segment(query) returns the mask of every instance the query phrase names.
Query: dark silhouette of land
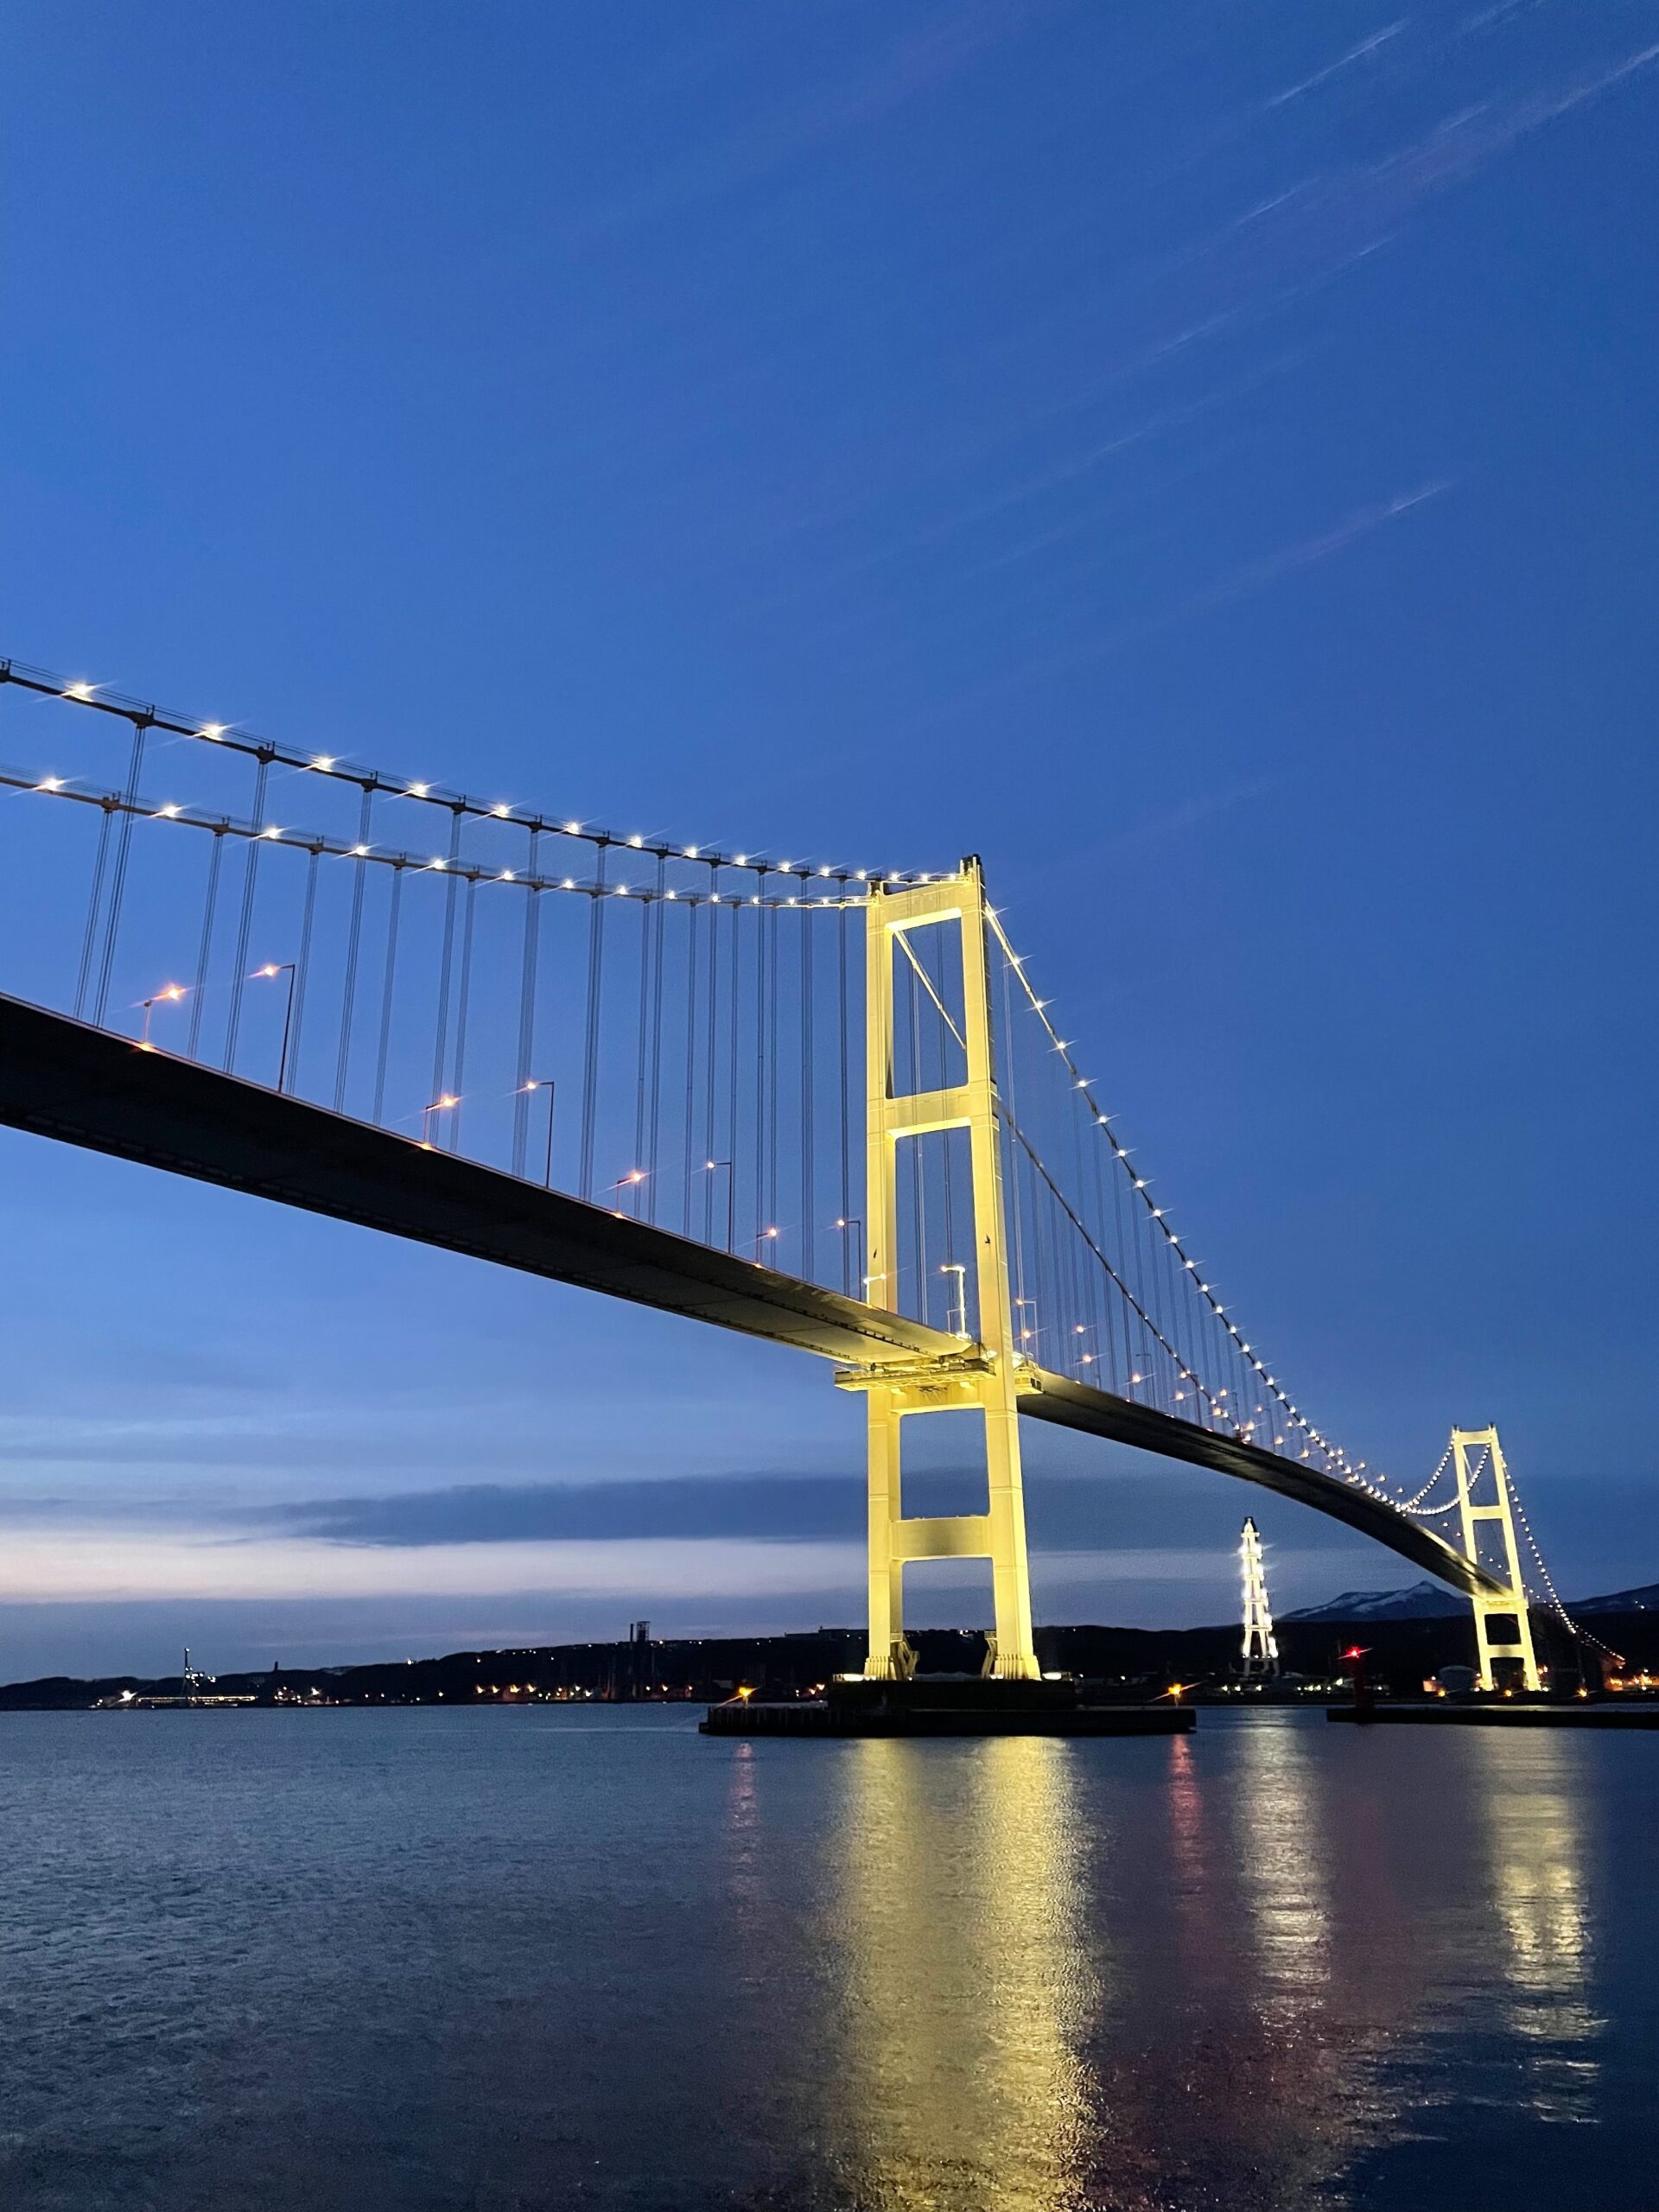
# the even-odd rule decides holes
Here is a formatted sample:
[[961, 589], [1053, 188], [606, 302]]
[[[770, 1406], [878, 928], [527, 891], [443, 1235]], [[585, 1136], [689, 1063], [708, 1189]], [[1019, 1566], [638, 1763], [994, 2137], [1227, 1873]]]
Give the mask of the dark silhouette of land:
[[[264, 1705], [375, 1707], [442, 1704], [451, 1707], [565, 1698], [718, 1700], [744, 1686], [769, 1695], [799, 1695], [862, 1665], [866, 1637], [858, 1628], [831, 1627], [775, 1637], [616, 1641], [458, 1653], [417, 1661], [327, 1668], [283, 1668], [218, 1676], [212, 1691]], [[1375, 1610], [1362, 1596], [1346, 1618], [1326, 1608], [1277, 1624], [1281, 1663], [1287, 1675], [1325, 1683], [1346, 1671], [1340, 1654], [1353, 1643], [1365, 1646], [1367, 1677], [1381, 1690], [1414, 1694], [1442, 1667], [1471, 1664], [1474, 1637], [1466, 1609], [1401, 1616]], [[1053, 1625], [1035, 1632], [1042, 1668], [1103, 1683], [1121, 1697], [1163, 1695], [1172, 1683], [1219, 1686], [1236, 1679], [1241, 1630], [1232, 1624], [1157, 1631], [1107, 1625]], [[183, 1679], [125, 1676], [86, 1680], [60, 1676], [0, 1686], [0, 1711], [84, 1709], [141, 1697], [182, 1697]], [[1622, 1654], [1630, 1671], [1659, 1671], [1659, 1586], [1585, 1601], [1576, 1609], [1598, 1642]], [[1541, 1656], [1558, 1687], [1577, 1687], [1581, 1662], [1588, 1687], [1598, 1688], [1602, 1655], [1592, 1643], [1581, 1652], [1553, 1614], [1534, 1614]], [[912, 1630], [924, 1673], [979, 1673], [985, 1649], [981, 1630]]]

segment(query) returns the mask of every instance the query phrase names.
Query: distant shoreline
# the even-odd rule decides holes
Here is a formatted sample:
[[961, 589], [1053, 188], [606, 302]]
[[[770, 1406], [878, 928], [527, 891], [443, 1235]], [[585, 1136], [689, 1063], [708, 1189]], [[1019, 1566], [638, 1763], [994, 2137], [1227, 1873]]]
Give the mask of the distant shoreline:
[[[828, 1627], [775, 1636], [569, 1643], [459, 1652], [422, 1659], [330, 1667], [282, 1667], [213, 1676], [50, 1676], [0, 1685], [0, 1712], [73, 1710], [163, 1700], [183, 1705], [467, 1707], [486, 1702], [680, 1699], [707, 1701], [729, 1695], [742, 1684], [798, 1695], [839, 1674], [861, 1670], [866, 1649], [862, 1629]], [[1286, 1616], [1276, 1624], [1282, 1664], [1288, 1672], [1316, 1679], [1329, 1677], [1344, 1647], [1363, 1643], [1371, 1678], [1414, 1693], [1442, 1666], [1470, 1663], [1473, 1642], [1468, 1613], [1459, 1605], [1448, 1612], [1389, 1618], [1370, 1612]], [[1179, 1630], [1146, 1630], [1098, 1624], [1046, 1625], [1036, 1631], [1043, 1669], [1116, 1683], [1125, 1690], [1230, 1681], [1237, 1672], [1240, 1627], [1230, 1623]], [[1632, 1669], [1659, 1670], [1659, 1607], [1617, 1612], [1592, 1599], [1585, 1606], [1599, 1638], [1624, 1653]], [[979, 1673], [986, 1644], [982, 1630], [912, 1630], [925, 1673]], [[1535, 1617], [1543, 1658], [1559, 1680], [1576, 1672], [1579, 1657], [1560, 1622], [1541, 1611]]]

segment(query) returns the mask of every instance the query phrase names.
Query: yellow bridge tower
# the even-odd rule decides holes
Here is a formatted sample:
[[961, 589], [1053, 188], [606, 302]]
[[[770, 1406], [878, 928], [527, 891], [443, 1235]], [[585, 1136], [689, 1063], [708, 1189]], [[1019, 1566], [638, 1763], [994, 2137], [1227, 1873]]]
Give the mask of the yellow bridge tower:
[[[1479, 1429], [1453, 1429], [1451, 1436], [1464, 1551], [1471, 1563], [1484, 1567], [1508, 1586], [1501, 1594], [1474, 1594], [1472, 1600], [1477, 1643], [1478, 1687], [1488, 1691], [1500, 1688], [1493, 1661], [1518, 1663], [1523, 1688], [1535, 1692], [1541, 1688], [1533, 1641], [1528, 1598], [1519, 1564], [1510, 1484], [1496, 1427]], [[1496, 1523], [1501, 1531], [1502, 1561], [1479, 1557], [1478, 1539], [1481, 1524]], [[1494, 1638], [1493, 1620], [1498, 1622], [1498, 1637]]]
[[[867, 1300], [895, 1310], [899, 1306], [898, 1147], [947, 1130], [969, 1132], [978, 1335], [969, 1336], [965, 1297], [957, 1319], [963, 1332], [961, 1353], [886, 1369], [842, 1370], [836, 1381], [868, 1395], [869, 1636], [867, 1676], [907, 1679], [917, 1662], [904, 1630], [904, 1568], [911, 1561], [970, 1556], [991, 1560], [995, 1628], [986, 1672], [1001, 1679], [1035, 1679], [1039, 1673], [1033, 1637], [1020, 1459], [1013, 1305], [1007, 1264], [1001, 1174], [1001, 1121], [993, 1058], [983, 885], [979, 861], [967, 858], [954, 876], [903, 889], [871, 883], [867, 917]], [[925, 929], [953, 929], [959, 938], [963, 1017], [960, 1032], [941, 1002], [938, 1010], [963, 1048], [964, 1078], [951, 1088], [899, 1094], [894, 1088], [895, 963], [911, 960], [909, 936]], [[977, 1408], [982, 1417], [988, 1483], [985, 1513], [906, 1517], [902, 1509], [901, 1428], [908, 1416]]]

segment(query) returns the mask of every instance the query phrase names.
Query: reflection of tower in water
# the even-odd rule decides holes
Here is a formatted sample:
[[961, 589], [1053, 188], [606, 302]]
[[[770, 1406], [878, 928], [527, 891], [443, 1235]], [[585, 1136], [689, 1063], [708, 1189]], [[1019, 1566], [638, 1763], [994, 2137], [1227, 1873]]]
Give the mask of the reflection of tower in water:
[[852, 2196], [901, 2212], [990, 2206], [1001, 2212], [1050, 2212], [1071, 2202], [1085, 2173], [1094, 2126], [1087, 2072], [1078, 2054], [1096, 2006], [1098, 1961], [1087, 1947], [1082, 1905], [1081, 1832], [1070, 1745], [1049, 1738], [988, 1738], [960, 1751], [871, 1738], [848, 1748], [844, 1820], [835, 1824], [848, 1846], [830, 1934], [843, 1990], [847, 2038], [825, 2119]]
[[1605, 2025], [1589, 2002], [1592, 1934], [1584, 1885], [1583, 1808], [1595, 1801], [1595, 1785], [1583, 1770], [1598, 1747], [1540, 1729], [1522, 1738], [1492, 1729], [1467, 1732], [1488, 1844], [1493, 1912], [1503, 1942], [1503, 2011], [1508, 2029], [1522, 2045], [1535, 2108], [1543, 2118], [1587, 2116], [1599, 2064], [1591, 2047]]

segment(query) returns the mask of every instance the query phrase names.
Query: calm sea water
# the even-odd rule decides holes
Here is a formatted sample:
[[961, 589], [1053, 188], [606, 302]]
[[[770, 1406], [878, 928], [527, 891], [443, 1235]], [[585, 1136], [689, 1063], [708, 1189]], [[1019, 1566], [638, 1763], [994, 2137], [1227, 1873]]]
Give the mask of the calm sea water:
[[740, 1745], [698, 1738], [686, 1711], [524, 1708], [454, 1715], [434, 1711], [0, 1717], [0, 2200], [10, 2211], [598, 2208], [772, 2212], [1062, 2212], [1062, 2208], [1363, 2208], [1371, 2212], [1659, 2206], [1653, 2054], [1659, 2039], [1659, 1738], [1339, 1730], [1309, 1714], [1205, 1715], [1191, 1739]]

